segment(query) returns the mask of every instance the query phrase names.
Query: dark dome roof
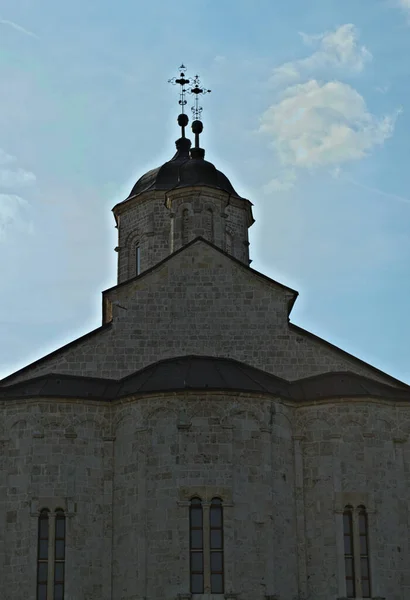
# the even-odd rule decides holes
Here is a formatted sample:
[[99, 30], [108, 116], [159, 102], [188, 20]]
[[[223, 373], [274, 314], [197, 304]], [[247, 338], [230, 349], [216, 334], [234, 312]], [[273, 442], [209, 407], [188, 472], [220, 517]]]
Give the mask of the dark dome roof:
[[166, 191], [177, 188], [196, 186], [207, 186], [225, 191], [234, 196], [240, 197], [235, 190], [227, 177], [221, 172], [211, 163], [204, 160], [204, 151], [199, 149], [194, 149], [189, 153], [191, 142], [186, 138], [180, 138], [176, 143], [177, 151], [173, 158], [161, 166], [148, 172], [141, 177], [136, 183], [129, 194], [128, 198], [138, 195], [146, 191], [157, 190], [162, 190]]
[[27, 397], [59, 397], [88, 398], [98, 400], [114, 400], [132, 395], [193, 390], [215, 391], [228, 390], [266, 394], [298, 401], [309, 401], [334, 398], [363, 397], [382, 398], [410, 403], [410, 394], [408, 389], [399, 389], [351, 372], [330, 372], [298, 380], [291, 382], [241, 362], [227, 358], [192, 355], [161, 360], [119, 380], [51, 373], [6, 386], [0, 386], [0, 400]]

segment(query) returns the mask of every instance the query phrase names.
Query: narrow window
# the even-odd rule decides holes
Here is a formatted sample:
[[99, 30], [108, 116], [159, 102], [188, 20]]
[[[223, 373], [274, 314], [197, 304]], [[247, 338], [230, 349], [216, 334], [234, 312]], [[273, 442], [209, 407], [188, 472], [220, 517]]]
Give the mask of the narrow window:
[[210, 511], [210, 559], [211, 581], [211, 593], [222, 594], [224, 590], [223, 553], [223, 518], [222, 501], [218, 498], [213, 498], [211, 502]]
[[55, 518], [55, 540], [54, 563], [54, 600], [63, 600], [64, 596], [64, 581], [65, 559], [65, 516], [63, 510], [57, 508]]
[[214, 225], [213, 212], [211, 208], [206, 209], [205, 220], [205, 230], [207, 239], [212, 242], [214, 241]]
[[191, 500], [190, 511], [190, 569], [191, 593], [202, 594], [204, 591], [204, 572], [203, 549], [203, 514], [202, 503], [199, 498], [194, 498]]
[[359, 506], [359, 527], [360, 549], [360, 569], [362, 593], [361, 594], [363, 598], [371, 598], [370, 582], [368, 542], [368, 527], [366, 510], [364, 506]]
[[49, 513], [47, 509], [43, 509], [39, 515], [38, 524], [38, 547], [37, 570], [37, 600], [47, 600], [48, 563], [49, 528]]
[[346, 505], [343, 516], [344, 538], [345, 575], [346, 581], [346, 593], [348, 598], [355, 598], [355, 579], [354, 556], [353, 533], [352, 507]]
[[188, 209], [184, 209], [182, 213], [182, 245], [184, 245], [188, 243], [189, 239], [189, 213]]
[[140, 247], [138, 244], [135, 249], [135, 257], [136, 271], [136, 275], [139, 275], [140, 273]]

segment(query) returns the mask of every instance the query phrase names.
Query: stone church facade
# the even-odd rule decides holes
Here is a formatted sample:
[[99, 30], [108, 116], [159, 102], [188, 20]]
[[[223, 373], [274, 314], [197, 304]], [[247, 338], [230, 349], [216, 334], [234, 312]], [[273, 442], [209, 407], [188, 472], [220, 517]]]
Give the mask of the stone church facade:
[[113, 208], [118, 233], [118, 285], [103, 292], [102, 326], [0, 381], [0, 600], [221, 600], [335, 600], [345, 598], [410, 599], [409, 501], [410, 497], [410, 387], [291, 323], [289, 316], [298, 293], [250, 268], [248, 230], [253, 222], [251, 202], [239, 196], [230, 182], [183, 135], [174, 158], [140, 178], [127, 199]]

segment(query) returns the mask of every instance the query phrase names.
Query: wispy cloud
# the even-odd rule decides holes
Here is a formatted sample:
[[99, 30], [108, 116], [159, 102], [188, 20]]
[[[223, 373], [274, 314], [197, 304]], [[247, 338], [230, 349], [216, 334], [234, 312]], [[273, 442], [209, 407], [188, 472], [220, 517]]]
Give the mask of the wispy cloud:
[[399, 6], [410, 13], [410, 0], [398, 0], [399, 4]]
[[26, 214], [25, 214], [28, 207], [28, 202], [19, 196], [12, 194], [4, 194], [0, 193], [0, 242], [5, 241], [11, 228], [15, 228], [19, 231], [24, 231], [28, 233], [33, 233], [33, 228], [32, 223], [28, 220]]
[[[272, 146], [276, 153], [277, 174], [264, 188], [265, 192], [286, 191], [294, 187], [300, 169], [308, 169], [329, 166], [337, 167], [342, 164], [364, 158], [377, 146], [382, 145], [393, 133], [397, 116], [400, 111], [382, 116], [376, 116], [368, 110], [364, 97], [350, 85], [334, 78], [335, 69], [340, 70], [339, 74], [359, 73], [372, 58], [370, 51], [359, 42], [358, 29], [352, 24], [344, 24], [333, 31], [314, 35], [300, 34], [305, 44], [312, 46], [319, 45], [318, 49], [309, 56], [300, 60], [285, 63], [274, 70], [273, 78], [276, 88], [274, 92], [275, 100], [262, 115], [259, 131], [270, 136]], [[381, 92], [388, 91], [380, 87]]]
[[36, 180], [34, 173], [18, 167], [12, 168], [17, 159], [0, 148], [0, 242], [4, 240], [8, 231], [12, 226], [18, 229], [27, 231], [31, 229], [31, 224], [27, 222], [24, 216], [25, 209], [29, 206], [27, 201], [18, 194], [6, 192], [6, 190], [18, 190], [22, 187], [34, 184]]
[[337, 175], [337, 178], [347, 182], [359, 188], [372, 193], [386, 198], [390, 200], [394, 200], [405, 204], [410, 205], [410, 198], [409, 198], [392, 193], [370, 186], [365, 185], [350, 177], [339, 172]]
[[0, 19], [0, 24], [3, 25], [10, 27], [19, 32], [32, 37], [39, 39], [39, 37], [34, 33], [26, 29], [20, 25], [12, 21], [3, 19]]
[[378, 118], [369, 112], [363, 97], [349, 85], [336, 81], [322, 84], [315, 80], [310, 81], [287, 88], [283, 93], [280, 100], [268, 108], [262, 116], [260, 131], [272, 136], [272, 142], [282, 165], [301, 168], [334, 165], [363, 158], [374, 146], [382, 144], [393, 132], [396, 114]]
[[360, 45], [358, 41], [359, 34], [357, 28], [352, 24], [344, 24], [333, 31], [314, 35], [300, 34], [305, 44], [310, 46], [319, 45], [318, 49], [311, 55], [302, 59], [285, 63], [274, 70], [272, 80], [274, 84], [281, 86], [295, 83], [305, 76], [310, 76], [318, 71], [337, 68], [343, 71], [358, 73], [362, 71], [366, 63], [372, 59], [371, 53], [364, 45]]

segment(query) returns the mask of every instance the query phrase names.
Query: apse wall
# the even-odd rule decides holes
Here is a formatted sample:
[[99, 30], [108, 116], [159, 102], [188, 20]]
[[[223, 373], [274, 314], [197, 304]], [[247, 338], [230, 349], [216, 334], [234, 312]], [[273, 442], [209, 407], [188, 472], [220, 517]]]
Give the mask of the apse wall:
[[307, 599], [332, 600], [346, 596], [343, 539], [343, 513], [346, 505], [365, 507], [368, 518], [372, 598], [407, 600], [410, 595], [410, 551], [408, 538], [410, 482], [410, 407], [387, 401], [344, 399], [307, 403], [302, 406], [256, 394], [188, 392], [127, 399], [111, 404], [59, 399], [4, 401], [0, 408], [0, 598], [34, 597], [36, 585], [38, 518], [41, 508], [63, 509], [66, 516], [66, 600], [123, 600], [177, 598], [178, 594], [189, 594], [189, 503], [192, 496], [201, 497], [206, 512], [213, 497], [222, 498], [224, 514], [225, 591], [245, 599], [278, 595], [279, 600], [297, 597], [298, 587]]
[[225, 593], [240, 593], [244, 597], [272, 595], [280, 589], [297, 593], [297, 571], [292, 442], [288, 409], [283, 406], [275, 423], [271, 422], [277, 412], [271, 400], [234, 393], [230, 394], [186, 392], [182, 394], [166, 395], [125, 403], [117, 409], [114, 426], [115, 437], [114, 526], [114, 556], [123, 558], [114, 564], [114, 598], [123, 597], [125, 589], [136, 589], [136, 597], [157, 598], [176, 598], [178, 594], [190, 594], [189, 506], [191, 498], [195, 496], [203, 500], [205, 515], [213, 496], [222, 499], [224, 520], [224, 557]]
[[52, 519], [56, 509], [63, 509], [66, 523], [65, 598], [110, 598], [108, 591], [110, 586], [111, 525], [112, 440], [109, 436], [109, 425], [105, 417], [106, 408], [98, 404], [54, 399], [40, 400], [4, 401], [0, 413], [0, 530], [4, 535], [0, 549], [0, 597], [5, 600], [20, 598], [35, 598], [36, 592], [38, 534], [38, 520], [41, 509], [47, 509]]

